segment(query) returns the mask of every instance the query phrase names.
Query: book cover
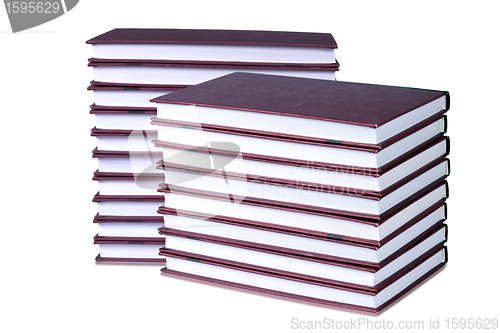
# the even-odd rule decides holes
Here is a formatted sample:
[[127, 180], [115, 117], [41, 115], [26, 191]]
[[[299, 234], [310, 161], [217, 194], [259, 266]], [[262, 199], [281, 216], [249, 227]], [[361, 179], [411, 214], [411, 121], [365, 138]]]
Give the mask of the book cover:
[[337, 44], [331, 34], [325, 33], [303, 32], [266, 31], [246, 30], [218, 30], [196, 29], [114, 29], [88, 40], [86, 44], [106, 44], [115, 43], [138, 44], [195, 44], [230, 45], [260, 45], [289, 46], [337, 48]]
[[157, 97], [151, 101], [161, 103], [192, 105], [221, 108], [329, 121], [368, 127], [376, 128], [421, 106], [440, 98], [444, 97], [446, 102], [442, 110], [449, 110], [449, 92], [421, 89], [369, 84], [324, 80], [235, 72], [168, 95]]

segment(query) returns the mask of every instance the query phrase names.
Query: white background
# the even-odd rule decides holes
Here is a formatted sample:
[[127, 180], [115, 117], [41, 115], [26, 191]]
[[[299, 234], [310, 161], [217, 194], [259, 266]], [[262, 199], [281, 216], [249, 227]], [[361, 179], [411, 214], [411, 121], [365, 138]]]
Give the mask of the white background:
[[451, 93], [451, 109], [448, 114], [451, 143], [451, 165], [449, 209], [449, 263], [446, 269], [378, 316], [368, 318], [374, 321], [423, 321], [428, 328], [429, 319], [440, 319], [440, 328], [446, 328], [446, 318], [498, 318], [498, 244], [499, 240], [498, 195], [498, 137], [500, 114], [498, 103], [499, 83], [498, 2], [492, 1], [393, 1], [311, 1], [142, 1], [138, 2], [83, 0], [67, 14], [51, 22], [24, 32], [12, 35], [5, 11], [0, 8], [1, 168], [2, 179], [0, 263], [0, 330], [4, 332], [23, 331], [65, 332], [70, 331], [172, 332], [211, 331], [227, 332], [292, 331], [291, 320], [356, 319], [367, 315], [246, 292], [160, 275], [160, 266], [120, 265], [99, 265], [93, 261], [99, 250], [92, 240], [97, 228], [91, 221], [98, 207], [91, 200], [98, 187], [90, 178], [98, 166], [90, 154], [96, 143], [89, 133], [95, 119], [88, 113], [93, 95], [85, 89], [93, 75], [86, 61], [93, 53], [85, 40], [117, 27], [197, 28], [331, 32], [338, 43], [339, 80], [447, 90]]

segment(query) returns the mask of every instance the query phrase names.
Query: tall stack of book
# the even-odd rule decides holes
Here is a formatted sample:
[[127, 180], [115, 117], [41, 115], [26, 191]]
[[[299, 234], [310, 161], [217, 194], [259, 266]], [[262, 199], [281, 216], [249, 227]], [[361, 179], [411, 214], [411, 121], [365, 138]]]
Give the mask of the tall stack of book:
[[93, 54], [88, 65], [93, 68], [93, 80], [88, 89], [93, 91], [95, 103], [91, 107], [91, 113], [95, 115], [96, 127], [92, 129], [91, 135], [96, 137], [97, 145], [92, 156], [98, 159], [98, 168], [93, 179], [99, 182], [99, 191], [92, 199], [98, 203], [98, 213], [93, 220], [98, 226], [98, 233], [94, 240], [100, 249], [97, 261], [143, 261], [148, 262], [165, 261], [164, 257], [158, 255], [158, 249], [164, 245], [164, 237], [157, 234], [157, 228], [163, 225], [163, 217], [157, 214], [158, 206], [163, 203], [163, 195], [157, 192], [158, 184], [164, 181], [162, 170], [156, 169], [156, 162], [161, 160], [162, 152], [150, 143], [156, 138], [156, 126], [150, 125], [150, 118], [156, 116], [156, 106], [149, 99], [185, 88], [235, 71], [315, 78], [334, 80], [338, 65], [335, 58], [336, 43], [331, 34], [317, 33], [254, 31], [153, 29], [114, 29], [86, 42], [92, 44]]
[[165, 203], [159, 210], [165, 220], [159, 234], [166, 235], [166, 245], [160, 251], [168, 260], [164, 273], [314, 302], [372, 312], [380, 311], [437, 271], [448, 261], [445, 243], [447, 237], [446, 210], [449, 140], [445, 135], [449, 93], [441, 91], [257, 74], [234, 73], [154, 99], [158, 115], [151, 121], [157, 127], [158, 137], [153, 143], [163, 151], [163, 159], [157, 166], [165, 172], [165, 182], [159, 191], [164, 193]]

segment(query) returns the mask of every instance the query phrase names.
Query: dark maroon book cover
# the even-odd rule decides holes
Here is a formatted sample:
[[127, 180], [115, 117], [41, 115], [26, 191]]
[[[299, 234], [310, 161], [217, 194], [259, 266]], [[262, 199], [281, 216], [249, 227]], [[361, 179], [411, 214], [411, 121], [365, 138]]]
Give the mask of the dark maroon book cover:
[[[156, 245], [160, 247], [165, 245], [165, 239], [161, 237], [125, 237], [103, 236], [96, 235], [94, 238], [94, 244], [116, 244], [151, 245]], [[133, 258], [111, 257], [102, 257], [100, 254], [94, 259], [98, 262], [104, 262], [127, 263], [165, 263], [166, 260], [163, 258]]]
[[92, 81], [90, 86], [87, 87], [87, 90], [94, 91], [132, 91], [136, 90], [143, 91], [157, 91], [166, 93], [168, 92], [180, 90], [186, 87], [177, 86], [161, 85], [154, 86], [148, 85], [138, 85], [134, 86], [116, 85], [109, 85], [95, 84], [96, 81]]
[[314, 67], [298, 66], [272, 65], [255, 64], [251, 65], [243, 65], [232, 62], [207, 63], [181, 62], [156, 62], [137, 60], [134, 62], [119, 60], [116, 62], [104, 62], [100, 61], [96, 62], [88, 62], [88, 67], [115, 66], [129, 66], [162, 67], [200, 68], [227, 68], [237, 70], [256, 70], [260, 69], [271, 70], [277, 70], [275, 71], [284, 70], [331, 71], [339, 71], [339, 66]]
[[94, 216], [93, 223], [163, 223], [164, 221], [163, 216], [160, 215], [156, 216], [125, 216], [105, 215], [101, 215], [98, 213]]
[[[274, 232], [332, 242], [371, 248], [379, 248], [427, 216], [441, 207], [443, 211], [443, 217], [439, 222], [444, 222], [447, 218], [447, 210], [445, 200], [441, 199], [425, 209], [385, 237], [380, 240], [367, 239], [306, 229], [296, 227], [279, 225], [255, 220], [238, 218], [220, 215], [212, 215], [186, 210], [180, 210], [164, 206], [158, 207], [158, 213], [164, 215], [174, 215], [191, 218], [205, 220], [213, 222]], [[351, 219], [349, 222], [367, 224], [378, 228], [378, 225], [374, 224], [369, 221], [362, 219], [355, 220]]]
[[446, 175], [419, 190], [414, 193], [380, 214], [371, 214], [367, 213], [315, 206], [261, 198], [248, 196], [244, 196], [224, 193], [189, 188], [177, 185], [167, 184], [163, 184], [158, 191], [161, 192], [172, 193], [207, 198], [217, 200], [236, 202], [243, 204], [266, 207], [313, 214], [329, 216], [348, 216], [366, 219], [375, 222], [379, 222], [423, 194], [436, 187], [446, 184]]
[[99, 193], [95, 194], [92, 201], [95, 202], [99, 202], [122, 201], [129, 202], [133, 201], [138, 202], [159, 202], [164, 203], [164, 195], [102, 195], [98, 192]]
[[126, 129], [128, 130], [118, 129], [101, 129], [95, 127], [91, 129], [91, 136], [125, 136], [136, 135], [143, 136], [147, 138], [149, 136], [156, 136], [158, 131], [154, 130], [132, 130]]
[[[450, 150], [449, 137], [444, 136], [440, 136], [432, 141], [423, 145], [419, 145], [418, 150], [414, 151], [412, 150], [411, 154], [404, 154], [402, 158], [398, 158], [380, 168], [362, 168], [351, 166], [316, 163], [310, 162], [301, 163], [301, 160], [293, 160], [274, 156], [240, 153], [231, 152], [227, 150], [218, 149], [201, 146], [198, 147], [173, 143], [168, 143], [164, 141], [153, 140], [155, 146], [168, 148], [170, 149], [179, 150], [179, 154], [185, 150], [195, 151], [201, 153], [240, 158], [276, 164], [289, 165], [300, 167], [346, 173], [353, 173], [375, 177], [378, 177], [416, 156], [426, 150], [446, 140], [446, 147], [444, 156], [448, 155]], [[169, 159], [172, 162], [176, 160], [173, 157]], [[162, 161], [160, 165], [167, 162]]]
[[120, 151], [104, 150], [100, 150], [97, 148], [92, 149], [92, 158], [119, 158], [135, 156], [133, 157], [155, 158], [160, 158], [163, 156], [162, 152], [154, 151]]
[[[287, 276], [297, 278], [306, 281], [315, 281], [329, 284], [339, 289], [348, 290], [353, 290], [357, 292], [378, 293], [383, 290], [389, 285], [410, 270], [433, 255], [442, 250], [444, 244], [437, 244], [399, 270], [391, 275], [375, 286], [369, 286], [305, 274], [281, 270], [270, 267], [262, 266], [231, 260], [208, 256], [203, 254], [189, 252], [162, 247], [159, 254], [167, 257], [188, 258], [204, 263], [222, 263], [234, 267], [239, 267], [256, 271], [266, 271], [275, 273], [282, 276]], [[222, 245], [231, 246], [249, 250], [262, 252], [274, 255], [284, 256], [300, 260], [312, 261], [318, 263], [346, 268], [361, 271], [373, 273], [377, 272], [382, 268], [375, 268], [352, 264], [343, 262], [339, 262], [317, 258], [308, 258], [292, 254], [258, 249], [237, 245], [218, 243]], [[419, 244], [414, 244], [412, 248]], [[407, 249], [406, 252], [411, 249]]]
[[[445, 254], [445, 259], [426, 273], [395, 295], [390, 299], [379, 307], [375, 308], [355, 305], [347, 303], [342, 303], [284, 292], [258, 287], [218, 279], [172, 270], [168, 268], [168, 258], [167, 261], [167, 266], [160, 271], [168, 275], [184, 277], [207, 282], [217, 284], [233, 287], [240, 289], [288, 298], [298, 300], [359, 311], [366, 312], [378, 313], [385, 309], [430, 277], [446, 265], [448, 258], [446, 247], [443, 247], [442, 250]], [[302, 279], [285, 276], [269, 271], [257, 271], [246, 268], [233, 266], [218, 262], [211, 262], [205, 261], [204, 263], [226, 268], [235, 269], [251, 273], [255, 273], [272, 277], [285, 279], [300, 282], [305, 282]], [[314, 281], [306, 281], [311, 284], [335, 288], [335, 285]], [[189, 257], [177, 256], [180, 259], [193, 260], [201, 262], [199, 259]], [[365, 291], [358, 290], [357, 293], [370, 294]], [[413, 270], [415, 266], [405, 273], [407, 274]], [[175, 257], [174, 253], [169, 256]], [[356, 292], [355, 289], [350, 290]]]
[[111, 236], [102, 236], [96, 235], [94, 238], [94, 244], [128, 244], [151, 245], [156, 245], [165, 246], [165, 237], [133, 237]]
[[90, 114], [147, 114], [156, 115], [157, 111], [156, 107], [141, 107], [119, 106], [110, 106], [96, 105], [95, 103], [90, 106]]
[[102, 257], [100, 254], [96, 256], [95, 261], [101, 263], [137, 263], [154, 264], [152, 263], [161, 264], [165, 264], [166, 260], [167, 259], [161, 258], [129, 258], [107, 257]]
[[445, 96], [447, 101], [446, 111], [449, 107], [449, 96], [448, 92], [420, 89], [358, 83], [258, 74], [236, 72], [231, 74], [208, 81], [152, 100], [152, 102], [192, 105], [222, 108], [324, 120], [376, 128], [402, 115], [439, 98]]
[[300, 32], [266, 31], [240, 30], [219, 30], [197, 29], [114, 29], [93, 38], [87, 41], [88, 44], [108, 44], [112, 43], [141, 44], [196, 44], [219, 45], [258, 45], [281, 46], [300, 46], [304, 47], [337, 48], [337, 45], [332, 35], [328, 33]]
[[[151, 119], [151, 124], [172, 127], [187, 127], [191, 129], [244, 136], [296, 143], [303, 143], [321, 146], [343, 148], [355, 150], [366, 151], [375, 153], [395, 143], [441, 119], [445, 125], [447, 121], [443, 111], [434, 115], [380, 143], [376, 144], [343, 141], [324, 138], [311, 137], [296, 135], [250, 129], [239, 128], [209, 124], [164, 119], [155, 117]], [[446, 126], [444, 126], [442, 134], [446, 132]]]
[[[388, 213], [382, 216], [366, 214], [350, 214], [343, 211], [331, 211], [304, 209], [301, 205], [283, 205], [274, 200], [255, 200], [249, 197], [241, 198], [236, 197], [228, 198], [228, 194], [223, 194], [216, 192], [195, 190], [182, 187], [175, 187], [176, 194], [192, 196], [216, 200], [229, 201], [233, 202], [237, 200], [239, 204], [244, 204], [253, 206], [284, 210], [294, 212], [310, 214], [341, 219], [357, 223], [362, 223], [378, 227], [390, 218], [416, 201], [433, 191], [443, 186], [445, 187], [445, 192], [442, 199], [448, 198], [449, 194], [448, 184], [446, 180], [438, 180], [428, 186], [417, 192]], [[164, 184], [160, 184], [159, 192], [170, 193], [170, 188]], [[172, 210], [168, 207], [159, 207], [159, 213], [169, 213], [165, 210]]]
[[168, 91], [178, 90], [192, 86], [190, 85], [181, 85], [175, 84], [177, 85], [163, 84], [153, 84], [131, 83], [127, 83], [105, 82], [92, 80], [89, 84], [97, 90], [101, 87], [106, 88], [120, 88], [123, 90], [142, 90], [158, 90], [170, 90]]
[[[173, 149], [181, 151], [189, 150], [195, 152], [237, 158], [286, 165], [324, 170], [329, 170], [346, 173], [353, 173], [377, 177], [431, 146], [440, 142], [446, 140], [447, 147], [445, 155], [449, 154], [449, 138], [440, 133], [434, 137], [416, 146], [400, 156], [394, 159], [390, 162], [378, 168], [373, 168], [322, 162], [311, 161], [266, 155], [251, 153], [230, 151], [226, 149], [221, 149], [203, 146], [195, 146], [169, 142], [158, 140], [151, 140], [155, 147]], [[348, 146], [343, 146], [343, 148], [370, 151], [368, 148], [355, 148]], [[308, 142], [308, 144], [318, 144], [313, 142]], [[373, 153], [377, 150], [372, 149]]]
[[[409, 248], [439, 230], [445, 227], [445, 235], [447, 235], [447, 227], [444, 223], [444, 218], [429, 228], [424, 232], [416, 237], [383, 260], [379, 262], [372, 262], [325, 254], [300, 250], [292, 248], [241, 240], [224, 237], [209, 235], [188, 231], [178, 230], [174, 228], [159, 227], [159, 235], [175, 235], [186, 238], [203, 240], [212, 242], [245, 246], [250, 248], [266, 250], [281, 253], [288, 253], [303, 257], [315, 258], [364, 266], [378, 268], [382, 268], [403, 253]], [[320, 237], [309, 234], [302, 234], [282, 229], [271, 230], [260, 226], [253, 225], [243, 226], [256, 229], [312, 239], [334, 243], [340, 243], [356, 247], [368, 248], [375, 251], [385, 245], [364, 244], [356, 242], [351, 242], [347, 240]]]
[[[94, 244], [120, 244], [143, 245], [157, 245], [159, 248], [165, 245], [165, 239], [162, 237], [124, 237], [106, 236], [102, 236], [96, 235], [94, 238]], [[98, 262], [105, 262], [128, 263], [165, 263], [165, 258], [132, 258], [110, 257], [102, 257], [100, 254], [94, 259]]]
[[120, 172], [103, 172], [96, 170], [92, 179], [97, 181], [102, 180], [136, 180], [138, 176], [142, 180], [151, 180], [164, 181], [164, 175], [160, 173], [141, 173], [140, 175], [136, 175], [132, 173]]
[[337, 62], [331, 63], [296, 63], [260, 62], [238, 61], [230, 61], [186, 60], [151, 59], [114, 59], [88, 58], [89, 63], [125, 63], [130, 65], [146, 63], [153, 64], [167, 64], [192, 65], [208, 67], [219, 66], [225, 67], [234, 66], [239, 66], [239, 68], [267, 68], [269, 69], [279, 67], [283, 67], [283, 69], [316, 69], [328, 70], [329, 69], [337, 69], [341, 65]]
[[[447, 166], [446, 170], [449, 170], [449, 160], [442, 156], [425, 165], [417, 170], [407, 175], [402, 179], [381, 191], [368, 190], [364, 189], [331, 185], [301, 181], [247, 174], [217, 169], [210, 169], [182, 164], [167, 162], [163, 160], [159, 162], [157, 168], [165, 170], [167, 174], [167, 183], [168, 181], [168, 175], [169, 171], [188, 173], [194, 175], [206, 175], [219, 178], [238, 180], [251, 183], [256, 183], [286, 187], [312, 191], [352, 196], [376, 200], [380, 200], [414, 179], [420, 176], [426, 172], [444, 162]], [[167, 184], [161, 185], [166, 188]]]

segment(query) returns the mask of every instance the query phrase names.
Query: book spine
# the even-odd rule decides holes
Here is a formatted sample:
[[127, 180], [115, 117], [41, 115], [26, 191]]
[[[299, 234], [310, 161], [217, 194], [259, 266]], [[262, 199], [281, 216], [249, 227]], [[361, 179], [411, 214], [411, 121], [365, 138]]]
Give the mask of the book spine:
[[443, 224], [443, 240], [442, 244], [446, 243], [448, 240], [448, 226], [447, 224]]
[[444, 202], [442, 206], [443, 212], [443, 221], [446, 221], [447, 219], [448, 211], [446, 202], [445, 204]]
[[447, 264], [448, 260], [448, 250], [446, 246], [443, 246], [443, 250], [442, 248], [444, 258], [442, 264], [443, 266]]
[[445, 96], [445, 107], [444, 111], [448, 111], [450, 108], [450, 95], [448, 91], [443, 91], [443, 92]]
[[449, 155], [450, 151], [450, 140], [449, 136], [446, 136], [446, 151], [445, 156]]

